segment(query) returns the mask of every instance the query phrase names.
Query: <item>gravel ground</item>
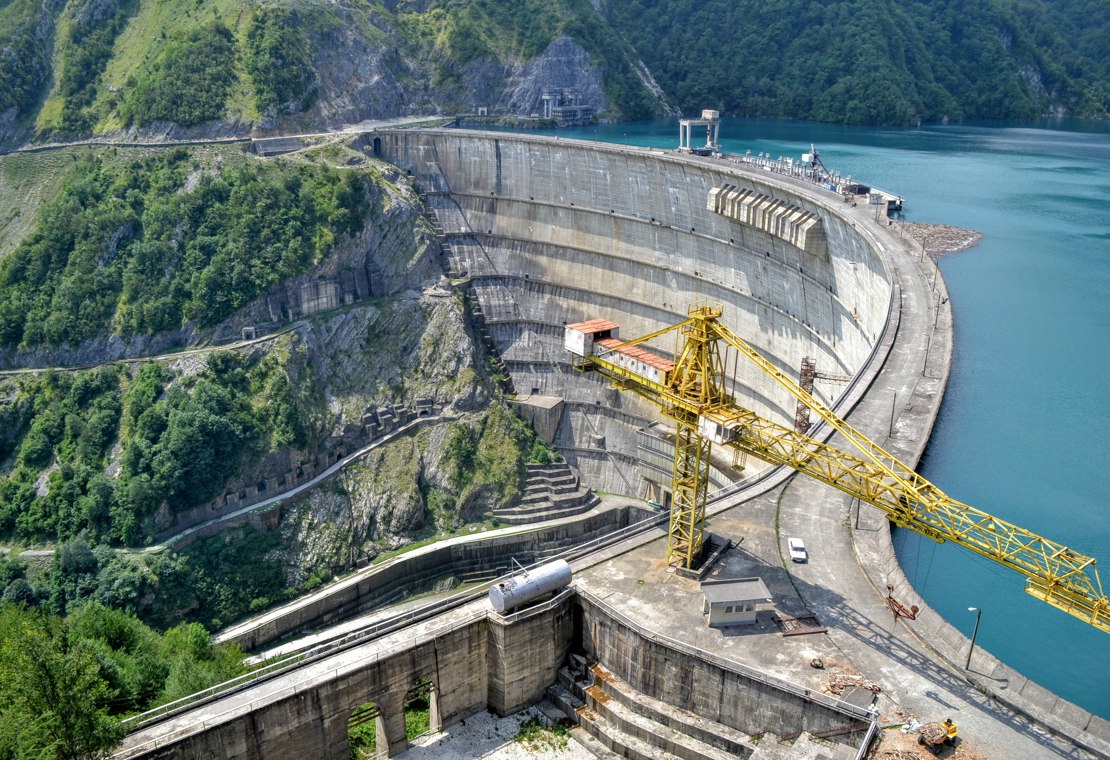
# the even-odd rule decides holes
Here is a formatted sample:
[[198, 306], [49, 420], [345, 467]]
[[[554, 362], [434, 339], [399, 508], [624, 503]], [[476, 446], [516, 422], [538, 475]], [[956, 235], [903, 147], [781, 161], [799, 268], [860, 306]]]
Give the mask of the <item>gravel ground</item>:
[[901, 232], [915, 240], [919, 246], [923, 245], [930, 256], [935, 258], [947, 254], [965, 250], [975, 246], [982, 237], [982, 233], [949, 225], [894, 221], [893, 225], [901, 225]]
[[522, 725], [533, 718], [549, 723], [538, 707], [532, 707], [506, 718], [498, 718], [488, 712], [479, 713], [451, 726], [445, 731], [418, 738], [410, 749], [398, 757], [408, 760], [470, 760], [480, 758], [486, 760], [534, 760], [538, 758], [554, 758], [558, 760], [596, 760], [587, 750], [565, 734], [559, 735], [549, 730], [540, 732], [534, 742], [517, 741]]

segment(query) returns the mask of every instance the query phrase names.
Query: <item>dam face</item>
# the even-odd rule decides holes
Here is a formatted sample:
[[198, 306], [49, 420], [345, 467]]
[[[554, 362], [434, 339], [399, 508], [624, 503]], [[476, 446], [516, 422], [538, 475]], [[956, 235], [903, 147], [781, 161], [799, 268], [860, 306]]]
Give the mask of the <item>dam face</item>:
[[[593, 488], [640, 497], [660, 484], [643, 471], [646, 453], [666, 461], [664, 449], [645, 445], [640, 429], [656, 419], [654, 408], [572, 369], [563, 344], [564, 325], [597, 317], [615, 321], [627, 340], [683, 321], [690, 304], [709, 301], [723, 308], [723, 322], [787, 375], [796, 375], [804, 357], [816, 365], [815, 394], [842, 415], [870, 388], [859, 409], [873, 413], [875, 388], [907, 401], [897, 418], [905, 433], [891, 438], [893, 453], [908, 462], [920, 457], [947, 375], [950, 316], [913, 266], [893, 266], [863, 209], [850, 210], [843, 198], [811, 184], [724, 159], [700, 158], [641, 148], [457, 130], [366, 133], [362, 145], [411, 174], [434, 214], [451, 278], [468, 293], [478, 324], [500, 354], [539, 433], [555, 443]], [[405, 697], [417, 683], [429, 684], [430, 725], [444, 728], [483, 709], [507, 715], [546, 696], [571, 716], [584, 705], [563, 697], [586, 682], [592, 736], [609, 736], [599, 723], [640, 738], [645, 722], [660, 725], [657, 748], [676, 738], [715, 739], [736, 758], [779, 756], [767, 733], [794, 742], [791, 757], [859, 757], [878, 729], [878, 713], [812, 690], [798, 673], [816, 668], [809, 644], [774, 644], [776, 662], [793, 651], [799, 663], [788, 680], [765, 671], [757, 651], [747, 663], [729, 656], [755, 649], [756, 640], [734, 639], [738, 646], [703, 650], [687, 624], [665, 627], [682, 593], [670, 584], [652, 607], [639, 590], [659, 562], [639, 555], [618, 572], [600, 566], [551, 599], [507, 616], [496, 616], [487, 602], [471, 603], [318, 655], [297, 666], [194, 704], [131, 733], [116, 758], [349, 757], [349, 728], [374, 704], [378, 750], [391, 756], [406, 749]], [[867, 592], [835, 594], [827, 609], [844, 614], [849, 632], [832, 653], [839, 659], [852, 645], [918, 704], [943, 703], [934, 688], [966, 701], [967, 724], [992, 742], [1004, 733], [1015, 742], [1014, 714], [983, 710], [942, 672], [943, 652], [967, 653], [965, 637], [922, 604], [916, 623], [931, 643], [926, 656], [891, 633], [889, 605]], [[849, 536], [841, 508], [804, 493], [765, 506], [764, 523], [775, 524], [771, 547], [749, 532], [751, 562], [774, 565], [780, 513], [821, 533], [848, 562], [860, 564], [872, 592], [885, 583], [904, 600], [910, 591], [884, 530], [859, 529]], [[1083, 747], [1099, 746], [1107, 723], [1062, 701], [999, 663], [993, 677], [1005, 685], [987, 695], [1041, 725], [1027, 730], [1039, 749], [1047, 728]], [[457, 562], [477, 571], [500, 547], [462, 551], [441, 547], [332, 598], [337, 608], [357, 606], [362, 596], [391, 595], [409, 579]], [[794, 426], [795, 401], [753, 366], [727, 366], [738, 402], [783, 425]], [[923, 355], [891, 347], [897, 337], [927, 334]], [[289, 633], [276, 623], [237, 639], [257, 643]], [[280, 624], [292, 628], [337, 612], [325, 605]], [[572, 537], [558, 533], [533, 544], [512, 544], [515, 553]], [[579, 682], [576, 672], [589, 664], [593, 680]], [[879, 228], [878, 233], [894, 250], [899, 242]]]
[[[804, 356], [813, 360], [820, 374], [851, 376], [868, 360], [886, 324], [892, 303], [893, 281], [880, 245], [840, 212], [847, 201], [820, 186], [724, 159], [692, 157], [658, 150], [538, 137], [455, 130], [378, 132], [366, 137], [376, 154], [410, 173], [437, 217], [451, 274], [467, 283], [494, 344], [504, 360], [518, 395], [563, 398], [553, 440], [593, 488], [642, 497], [646, 488], [636, 470], [636, 429], [655, 419], [653, 411], [627, 394], [619, 395], [595, 378], [574, 373], [562, 345], [564, 324], [600, 317], [620, 324], [622, 338], [629, 339], [681, 322], [695, 301], [721, 305], [723, 323], [790, 376], [797, 377]], [[754, 366], [729, 366], [738, 402], [768, 419], [793, 427], [796, 401]], [[833, 407], [844, 385], [817, 381], [814, 394]]]
[[[641, 464], [646, 453], [640, 429], [658, 419], [656, 411], [630, 394], [619, 394], [593, 375], [574, 372], [564, 345], [564, 325], [599, 317], [618, 323], [626, 340], [683, 322], [691, 304], [710, 302], [723, 308], [722, 322], [786, 374], [796, 377], [804, 357], [813, 361], [819, 373], [844, 378], [862, 370], [887, 337], [896, 290], [882, 246], [850, 218], [839, 195], [804, 182], [729, 161], [595, 143], [457, 130], [373, 132], [362, 137], [366, 148], [409, 173], [434, 213], [450, 275], [468, 294], [477, 317], [504, 361], [519, 397], [541, 399], [533, 408], [537, 431], [555, 443], [592, 488], [642, 498], [651, 486]], [[403, 701], [414, 682], [431, 683], [432, 724], [446, 726], [484, 709], [508, 715], [541, 699], [572, 652], [609, 669], [598, 689], [617, 688], [617, 682], [659, 701], [657, 722], [669, 724], [668, 704], [748, 735], [729, 749], [734, 756], [749, 757], [759, 751], [750, 736], [812, 734], [828, 738], [811, 756], [855, 756], [877, 727], [868, 711], [664, 637], [625, 617], [601, 598], [567, 589], [548, 602], [501, 619], [485, 603], [460, 608], [444, 616], [326, 656], [133, 733], [117, 758], [348, 756], [348, 725], [367, 702], [376, 705], [378, 749], [391, 756], [406, 749]], [[753, 365], [727, 366], [737, 402], [776, 422], [793, 427], [796, 401]], [[818, 379], [813, 393], [835, 409], [846, 385]], [[593, 706], [611, 702], [608, 692]]]

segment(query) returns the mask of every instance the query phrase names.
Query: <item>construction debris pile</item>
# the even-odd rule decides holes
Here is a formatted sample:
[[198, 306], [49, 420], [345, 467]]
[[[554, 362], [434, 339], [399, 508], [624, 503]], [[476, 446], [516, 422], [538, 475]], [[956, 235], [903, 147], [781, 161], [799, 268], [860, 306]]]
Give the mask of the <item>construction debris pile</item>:
[[877, 684], [866, 679], [859, 675], [843, 674], [830, 674], [826, 680], [825, 691], [834, 695], [840, 696], [846, 689], [853, 688], [862, 688], [877, 694], [881, 693], [881, 687]]

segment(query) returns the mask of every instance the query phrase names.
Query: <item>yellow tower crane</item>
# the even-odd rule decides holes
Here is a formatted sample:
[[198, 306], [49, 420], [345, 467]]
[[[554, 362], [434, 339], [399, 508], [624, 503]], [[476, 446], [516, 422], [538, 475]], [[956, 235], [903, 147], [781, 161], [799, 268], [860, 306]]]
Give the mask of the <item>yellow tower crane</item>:
[[[565, 347], [576, 356], [575, 368], [599, 373], [618, 389], [629, 390], [652, 403], [677, 424], [667, 558], [669, 565], [693, 567], [702, 552], [710, 451], [713, 443], [724, 445], [772, 464], [786, 465], [882, 509], [890, 521], [939, 542], [950, 541], [1027, 576], [1026, 592], [1110, 634], [1110, 599], [1103, 593], [1094, 559], [955, 500], [858, 432], [720, 323], [721, 308], [707, 304], [693, 304], [685, 321], [630, 341], [621, 341], [617, 324], [599, 319], [565, 326]], [[857, 453], [848, 453], [791, 428], [764, 419], [737, 404], [725, 383], [729, 348], [752, 363], [829, 424]], [[643, 348], [643, 344], [665, 336], [674, 337], [673, 361]]]

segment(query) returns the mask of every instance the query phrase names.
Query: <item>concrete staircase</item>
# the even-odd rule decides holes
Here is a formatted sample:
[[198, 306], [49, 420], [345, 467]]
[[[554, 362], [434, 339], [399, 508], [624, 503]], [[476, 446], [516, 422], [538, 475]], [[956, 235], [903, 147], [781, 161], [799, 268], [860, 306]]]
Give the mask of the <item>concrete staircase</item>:
[[595, 506], [600, 500], [590, 489], [581, 485], [577, 476], [567, 463], [548, 465], [529, 464], [524, 496], [516, 506], [494, 511], [493, 517], [507, 525], [521, 525], [573, 516], [586, 512]]
[[737, 758], [752, 760], [853, 760], [856, 751], [848, 747], [813, 738], [807, 733], [785, 741], [770, 733], [756, 737], [673, 706], [636, 691], [597, 665], [586, 667], [583, 659], [573, 655], [571, 667], [561, 669], [556, 683], [548, 689], [548, 699], [579, 724], [570, 731], [572, 737], [595, 756], [601, 758], [628, 758], [632, 760], [727, 760]]

